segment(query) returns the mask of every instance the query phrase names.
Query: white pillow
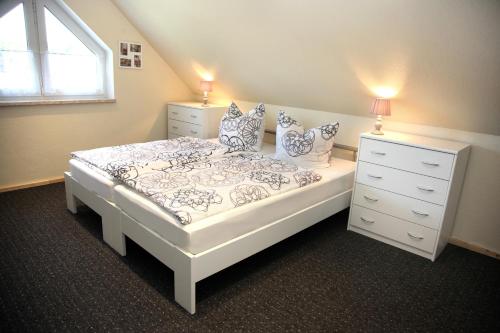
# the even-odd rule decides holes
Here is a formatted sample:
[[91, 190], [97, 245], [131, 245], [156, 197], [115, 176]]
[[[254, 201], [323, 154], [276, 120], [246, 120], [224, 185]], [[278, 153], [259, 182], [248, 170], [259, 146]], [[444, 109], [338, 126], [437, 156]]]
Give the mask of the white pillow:
[[339, 126], [338, 122], [328, 124], [305, 131], [303, 126], [283, 111], [280, 111], [277, 120], [276, 143], [276, 158], [289, 161], [305, 168], [322, 168], [330, 166], [329, 160], [330, 158], [335, 136], [338, 130]]
[[261, 103], [244, 115], [240, 110], [236, 104], [233, 101], [232, 103], [222, 118], [219, 130], [219, 142], [229, 147], [228, 152], [243, 151], [251, 151], [256, 152], [261, 150], [265, 130], [264, 121], [265, 109], [264, 104]]

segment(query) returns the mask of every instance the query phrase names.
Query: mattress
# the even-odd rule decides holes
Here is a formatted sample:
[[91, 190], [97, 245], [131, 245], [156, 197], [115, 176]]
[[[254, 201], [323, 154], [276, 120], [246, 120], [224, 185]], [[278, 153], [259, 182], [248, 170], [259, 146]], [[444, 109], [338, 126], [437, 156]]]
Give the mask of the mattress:
[[106, 200], [114, 203], [114, 187], [119, 183], [112, 179], [114, 178], [103, 171], [79, 161], [75, 159], [71, 159], [69, 162], [71, 175], [80, 184], [90, 191], [95, 193]]
[[306, 208], [316, 203], [351, 189], [354, 181], [355, 162], [341, 159], [333, 159], [333, 167], [314, 170], [322, 176], [322, 181], [280, 194], [214, 215], [195, 223], [183, 226], [169, 213], [140, 194], [122, 185], [114, 186], [114, 199], [117, 205], [126, 213], [165, 239], [182, 249], [193, 254], [197, 254], [242, 235]]
[[[69, 163], [72, 177], [79, 183], [87, 189], [94, 193], [111, 202], [114, 202], [114, 187], [119, 184], [112, 176], [101, 170], [75, 159], [71, 159]], [[270, 155], [275, 153], [275, 146], [268, 143], [264, 143], [260, 152], [264, 155]], [[207, 140], [214, 142], [218, 142], [217, 138]]]

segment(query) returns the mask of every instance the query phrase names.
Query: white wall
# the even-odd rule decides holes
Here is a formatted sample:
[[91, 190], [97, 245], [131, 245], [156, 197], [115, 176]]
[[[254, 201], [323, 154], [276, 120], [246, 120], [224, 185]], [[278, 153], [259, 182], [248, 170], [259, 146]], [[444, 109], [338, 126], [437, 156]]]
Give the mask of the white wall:
[[[122, 14], [110, 0], [65, 0], [76, 13], [114, 52], [114, 76], [116, 103], [108, 104], [57, 105], [0, 107], [0, 188], [7, 186], [42, 180], [55, 177], [61, 177], [67, 168], [69, 153], [74, 150], [166, 138], [167, 127], [166, 102], [174, 100], [188, 100], [193, 96], [191, 92], [153, 48]], [[144, 70], [119, 69], [117, 62], [118, 43], [121, 40], [143, 43], [144, 53]]]
[[[388, 120], [384, 120], [384, 129], [471, 143], [472, 147], [454, 227], [452, 237], [477, 245], [500, 254], [500, 136], [405, 123]], [[266, 128], [275, 130], [277, 110], [284, 110], [297, 118], [307, 127], [312, 127], [330, 121], [339, 121], [341, 125], [336, 138], [337, 143], [358, 147], [359, 133], [373, 129], [374, 118], [362, 117], [336, 113], [266, 104]], [[258, 103], [254, 102], [236, 101], [245, 111], [252, 108]]]
[[211, 72], [217, 81], [212, 95], [241, 100], [261, 100], [268, 103], [354, 115], [365, 116], [374, 95], [373, 89], [379, 86], [391, 86], [399, 92], [393, 101], [394, 111], [392, 118], [398, 121], [500, 135], [500, 0], [222, 0], [212, 1], [178, 0], [161, 1], [151, 0], [114, 0], [134, 24], [138, 27], [193, 91], [199, 91], [199, 71]]

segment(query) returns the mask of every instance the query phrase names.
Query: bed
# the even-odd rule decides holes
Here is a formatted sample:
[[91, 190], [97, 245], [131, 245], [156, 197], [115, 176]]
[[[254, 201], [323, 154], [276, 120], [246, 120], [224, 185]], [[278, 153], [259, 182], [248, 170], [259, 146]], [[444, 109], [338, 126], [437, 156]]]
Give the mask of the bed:
[[[321, 181], [226, 211], [215, 214], [191, 224], [181, 225], [168, 213], [143, 195], [116, 181], [110, 176], [100, 170], [75, 160], [70, 160], [70, 171], [65, 173], [67, 206], [71, 212], [76, 213], [78, 205], [82, 202], [98, 213], [102, 219], [104, 241], [121, 255], [126, 255], [126, 246], [125, 237], [130, 238], [174, 271], [175, 301], [192, 314], [195, 313], [195, 286], [197, 282], [278, 242], [348, 207], [350, 200], [354, 178], [355, 163], [344, 159], [333, 159], [333, 167], [317, 170], [321, 175]], [[270, 154], [274, 153], [274, 146], [265, 144], [262, 154]]]

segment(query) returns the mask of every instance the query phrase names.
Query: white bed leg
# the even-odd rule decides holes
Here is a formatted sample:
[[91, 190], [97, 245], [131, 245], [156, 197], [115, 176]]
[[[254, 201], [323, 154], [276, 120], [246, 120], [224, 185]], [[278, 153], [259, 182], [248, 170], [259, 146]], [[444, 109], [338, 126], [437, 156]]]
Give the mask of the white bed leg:
[[191, 274], [191, 269], [179, 269], [174, 272], [175, 301], [179, 304], [191, 314], [195, 314], [195, 304], [196, 300], [195, 293], [196, 290], [194, 281], [192, 281]]
[[120, 222], [121, 214], [116, 208], [110, 207], [101, 215], [102, 222], [103, 238], [105, 242], [109, 245], [122, 256], [126, 256], [126, 249], [125, 236], [122, 232], [121, 227], [121, 220]]
[[72, 188], [71, 187], [71, 183], [69, 177], [65, 173], [65, 188], [66, 196], [67, 208], [71, 213], [75, 214], [77, 213], [77, 209], [80, 202], [73, 194]]

